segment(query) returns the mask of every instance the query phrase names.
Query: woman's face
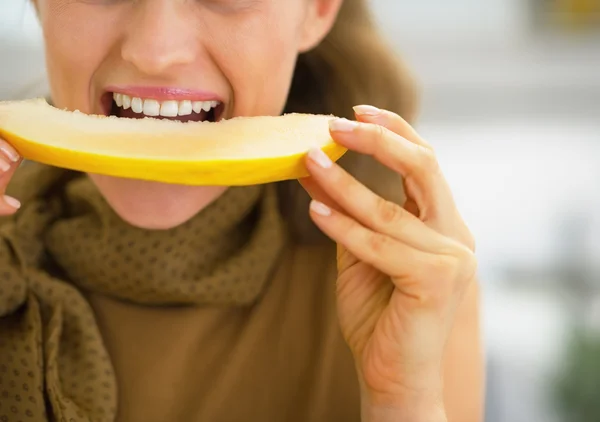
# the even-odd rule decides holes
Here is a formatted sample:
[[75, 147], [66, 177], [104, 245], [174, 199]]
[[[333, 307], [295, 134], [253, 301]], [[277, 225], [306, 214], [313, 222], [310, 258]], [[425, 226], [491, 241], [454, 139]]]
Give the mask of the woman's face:
[[[53, 101], [56, 106], [96, 114], [114, 114], [125, 117], [161, 116], [183, 120], [212, 120], [236, 116], [273, 115], [280, 114], [285, 104], [298, 53], [314, 47], [326, 34], [332, 25], [342, 0], [37, 0], [45, 40], [47, 66]], [[161, 184], [96, 175], [90, 175], [107, 200], [121, 217], [135, 225], [148, 228], [168, 228], [183, 223], [222, 193], [225, 187], [192, 187]]]

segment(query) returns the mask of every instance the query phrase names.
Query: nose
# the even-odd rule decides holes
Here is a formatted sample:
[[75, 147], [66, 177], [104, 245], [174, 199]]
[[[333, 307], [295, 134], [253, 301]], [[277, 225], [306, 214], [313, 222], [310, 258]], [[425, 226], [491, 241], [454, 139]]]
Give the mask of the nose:
[[197, 39], [194, 35], [196, 30], [186, 17], [184, 2], [179, 2], [171, 0], [147, 0], [136, 4], [125, 34], [121, 49], [121, 55], [124, 60], [130, 63], [143, 73], [154, 76], [167, 74], [172, 68], [191, 63], [195, 60]]

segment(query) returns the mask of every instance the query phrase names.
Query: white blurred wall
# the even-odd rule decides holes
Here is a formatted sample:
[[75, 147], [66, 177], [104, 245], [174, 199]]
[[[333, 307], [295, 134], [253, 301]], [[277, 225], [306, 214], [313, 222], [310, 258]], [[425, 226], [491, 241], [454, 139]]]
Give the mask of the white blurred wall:
[[47, 94], [47, 85], [45, 75], [43, 49], [39, 27], [30, 0], [0, 0], [0, 99], [13, 99], [27, 97], [42, 96]]
[[532, 27], [527, 0], [374, 0], [379, 19], [392, 42], [414, 70], [422, 89], [422, 114], [416, 126], [435, 147], [463, 214], [477, 238], [484, 299], [483, 314], [486, 346], [490, 367], [487, 422], [557, 421], [557, 416], [548, 389], [555, 371], [560, 368], [572, 310], [565, 306], [565, 292], [576, 288], [568, 279], [560, 279], [560, 268], [571, 264], [596, 280], [600, 279], [600, 173], [600, 36], [543, 32]]
[[[527, 0], [398, 0], [373, 0], [372, 3], [382, 22], [398, 36], [404, 38], [410, 43], [414, 37], [421, 43], [427, 42], [436, 44], [456, 42], [458, 40], [473, 41], [473, 35], [509, 40], [521, 38], [523, 33], [528, 31], [527, 22], [528, 16], [523, 13], [523, 5]], [[508, 32], [505, 28], [512, 28]]]

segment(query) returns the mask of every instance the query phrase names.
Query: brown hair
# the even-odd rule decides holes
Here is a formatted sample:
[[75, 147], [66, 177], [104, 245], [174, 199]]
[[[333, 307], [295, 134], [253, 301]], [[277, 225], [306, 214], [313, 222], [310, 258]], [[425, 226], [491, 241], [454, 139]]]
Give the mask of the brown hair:
[[[380, 35], [366, 0], [344, 0], [335, 25], [323, 42], [314, 49], [301, 55], [298, 59], [288, 101], [285, 112], [296, 112], [320, 114], [331, 114], [341, 117], [354, 118], [352, 107], [359, 104], [369, 104], [395, 112], [410, 122], [416, 117], [416, 89], [412, 79], [403, 64]], [[400, 203], [404, 198], [401, 177], [369, 157], [349, 152], [340, 161], [341, 165], [372, 190], [387, 199]], [[319, 240], [323, 238], [311, 221], [307, 211], [310, 198], [302, 187], [295, 181], [287, 181], [279, 184], [282, 208], [294, 235], [301, 241]]]

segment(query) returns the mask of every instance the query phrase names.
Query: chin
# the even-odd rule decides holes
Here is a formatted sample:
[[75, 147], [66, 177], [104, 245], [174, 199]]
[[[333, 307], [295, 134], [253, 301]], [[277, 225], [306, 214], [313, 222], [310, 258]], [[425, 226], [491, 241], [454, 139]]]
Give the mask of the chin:
[[225, 192], [228, 187], [216, 186], [191, 186], [177, 185], [91, 174], [89, 176], [95, 184], [108, 203], [118, 216], [130, 225], [143, 229], [158, 230], [165, 230], [173, 228], [185, 223]]

